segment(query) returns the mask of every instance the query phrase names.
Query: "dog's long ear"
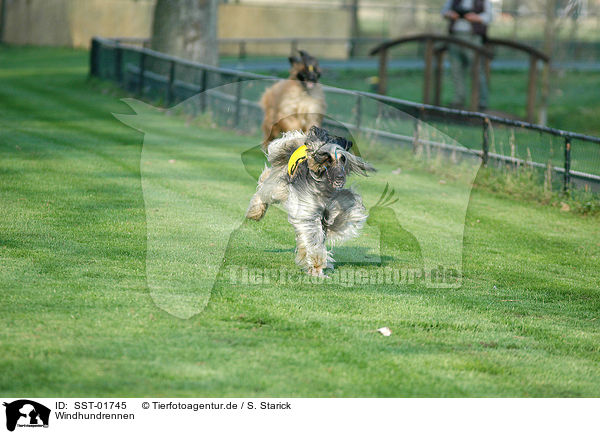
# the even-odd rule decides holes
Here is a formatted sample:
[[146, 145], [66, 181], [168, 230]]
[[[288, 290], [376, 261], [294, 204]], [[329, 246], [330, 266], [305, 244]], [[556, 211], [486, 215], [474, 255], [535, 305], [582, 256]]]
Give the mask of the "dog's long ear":
[[327, 142], [332, 143], [330, 142], [334, 143], [339, 146], [345, 151], [349, 151], [353, 145], [353, 142], [343, 137], [334, 135], [331, 135], [326, 132], [325, 131], [326, 136], [325, 138]]
[[364, 176], [368, 176], [368, 172], [375, 172], [376, 170], [374, 167], [360, 158], [350, 153], [346, 153], [348, 163], [348, 167], [350, 171]]
[[346, 151], [348, 151], [352, 148], [353, 144], [353, 142], [342, 137], [338, 137], [336, 136], [334, 140], [336, 144], [337, 144], [341, 147]]
[[298, 50], [298, 52], [302, 60], [303, 61], [307, 61], [311, 59], [313, 57], [305, 51], [303, 50]]

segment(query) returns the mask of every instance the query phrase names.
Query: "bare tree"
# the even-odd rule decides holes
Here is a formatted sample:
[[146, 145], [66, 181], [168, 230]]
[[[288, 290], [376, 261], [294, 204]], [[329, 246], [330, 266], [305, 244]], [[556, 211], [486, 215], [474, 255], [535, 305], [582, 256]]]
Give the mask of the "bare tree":
[[6, 11], [6, 0], [0, 0], [0, 43], [4, 43], [4, 35]]
[[154, 50], [206, 64], [216, 65], [218, 61], [217, 30], [217, 18], [218, 0], [157, 0], [154, 13], [151, 45]]
[[[576, 37], [577, 23], [579, 12], [583, 5], [583, 0], [537, 0], [543, 6], [545, 13], [543, 51], [552, 57], [554, 61], [558, 60], [565, 54], [559, 49], [559, 37], [560, 29], [565, 27], [566, 20], [572, 20], [571, 32], [570, 36], [573, 43]], [[541, 106], [538, 122], [544, 125], [547, 123], [547, 109], [552, 88], [557, 83], [552, 83], [553, 77], [550, 69], [550, 65], [546, 65], [542, 73]]]
[[349, 57], [354, 57], [356, 54], [356, 38], [360, 37], [359, 20], [358, 14], [359, 10], [359, 0], [350, 0], [350, 17], [351, 15], [350, 24], [351, 38], [353, 38], [350, 44]]

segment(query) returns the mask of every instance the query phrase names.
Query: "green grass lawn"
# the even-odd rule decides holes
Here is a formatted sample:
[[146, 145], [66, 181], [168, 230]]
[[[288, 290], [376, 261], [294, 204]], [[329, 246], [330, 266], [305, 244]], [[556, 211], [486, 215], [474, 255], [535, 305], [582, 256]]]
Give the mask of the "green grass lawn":
[[[452, 289], [429, 288], [419, 283], [402, 285], [365, 284], [349, 287], [333, 284], [230, 284], [226, 266], [270, 267], [295, 272], [293, 261], [294, 236], [282, 212], [273, 207], [262, 222], [244, 222], [243, 213], [256, 184], [241, 165], [240, 152], [256, 145], [258, 139], [177, 116], [163, 117], [154, 126], [169, 143], [154, 142], [151, 155], [142, 134], [118, 121], [111, 113], [133, 113], [112, 88], [87, 80], [87, 52], [64, 49], [0, 48], [0, 243], [0, 394], [9, 396], [600, 396], [600, 227], [598, 217], [585, 217], [479, 189], [472, 190], [468, 204], [462, 251], [463, 286]], [[215, 261], [208, 252], [188, 252], [205, 261], [191, 264], [170, 250], [159, 264], [148, 260], [154, 237], [179, 239], [185, 245], [190, 215], [151, 207], [148, 185], [158, 186], [185, 200], [218, 210], [223, 215], [207, 223], [214, 240], [213, 250], [225, 252], [205, 310], [189, 319], [179, 319], [158, 308], [152, 293], [160, 267], [183, 281], [191, 272], [206, 277]], [[357, 185], [369, 207], [375, 203], [387, 181], [402, 179], [397, 190], [402, 199], [394, 209], [399, 216], [428, 188], [449, 188], [429, 198], [435, 209], [444, 209], [462, 181], [412, 167], [409, 160], [374, 152], [369, 156], [380, 172]], [[373, 227], [368, 227], [355, 246], [337, 251], [350, 257], [369, 243]], [[356, 269], [377, 270], [377, 265], [341, 264], [335, 273]], [[430, 226], [440, 225], [433, 212], [422, 217]], [[394, 333], [388, 338], [374, 330], [387, 325]], [[222, 236], [233, 226], [231, 238]], [[391, 174], [400, 165], [401, 175]]]

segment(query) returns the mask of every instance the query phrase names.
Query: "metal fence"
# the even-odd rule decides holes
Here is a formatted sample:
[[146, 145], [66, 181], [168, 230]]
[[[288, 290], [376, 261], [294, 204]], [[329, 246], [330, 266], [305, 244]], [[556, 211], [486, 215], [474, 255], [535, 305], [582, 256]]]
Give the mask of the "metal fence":
[[[347, 90], [324, 86], [329, 112], [340, 122], [325, 121], [331, 128], [341, 125], [349, 130], [376, 137], [393, 145], [410, 147], [423, 146], [440, 150], [476, 155], [484, 164], [501, 166], [530, 167], [552, 175], [553, 182], [565, 190], [577, 186], [600, 192], [600, 138], [485, 114], [422, 104], [365, 92]], [[249, 132], [257, 132], [263, 116], [258, 103], [259, 98], [272, 77], [200, 64], [164, 54], [139, 46], [129, 45], [120, 40], [93, 38], [90, 61], [90, 75], [113, 81], [139, 97], [162, 102], [167, 107], [199, 94], [197, 113], [210, 111], [216, 121], [226, 126]], [[381, 116], [386, 106], [415, 117], [410, 130], [381, 127], [376, 128], [366, 122], [367, 117]], [[420, 136], [422, 122], [432, 125], [445, 136], [451, 137], [464, 146], [458, 146], [440, 138]], [[377, 113], [373, 113], [372, 101], [378, 102]], [[253, 79], [258, 84], [252, 87]]]
[[[280, 57], [296, 53], [300, 46], [311, 53], [325, 46], [338, 48], [344, 54], [343, 58], [369, 57], [369, 51], [376, 45], [386, 40], [380, 37], [307, 37], [278, 37], [276, 38], [222, 38], [218, 39], [219, 52], [221, 57], [231, 57], [243, 60], [250, 56], [254, 56], [263, 51], [261, 48], [270, 47], [269, 54], [260, 57]], [[150, 40], [146, 38], [115, 38], [119, 43], [145, 47], [150, 47]]]

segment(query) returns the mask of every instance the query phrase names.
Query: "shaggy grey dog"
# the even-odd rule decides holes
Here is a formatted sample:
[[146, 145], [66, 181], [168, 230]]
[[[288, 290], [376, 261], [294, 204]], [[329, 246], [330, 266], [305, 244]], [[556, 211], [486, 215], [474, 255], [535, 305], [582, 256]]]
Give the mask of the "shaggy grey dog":
[[375, 171], [373, 167], [349, 151], [353, 143], [341, 137], [330, 135], [323, 129], [313, 126], [307, 134], [297, 131], [285, 133], [282, 138], [272, 141], [268, 147], [268, 160], [271, 166], [266, 168], [259, 178], [257, 191], [252, 198], [246, 216], [250, 219], [259, 220], [264, 216], [269, 204], [282, 203], [296, 234], [296, 263], [312, 275], [324, 277], [324, 268], [333, 268], [333, 261], [325, 245], [326, 241], [333, 243], [340, 242], [357, 236], [368, 216], [360, 196], [350, 189], [344, 189], [347, 174], [356, 173], [366, 176], [368, 171]]

